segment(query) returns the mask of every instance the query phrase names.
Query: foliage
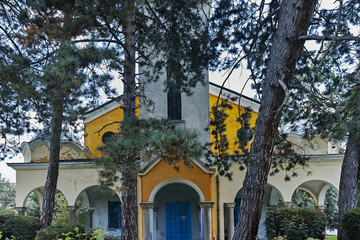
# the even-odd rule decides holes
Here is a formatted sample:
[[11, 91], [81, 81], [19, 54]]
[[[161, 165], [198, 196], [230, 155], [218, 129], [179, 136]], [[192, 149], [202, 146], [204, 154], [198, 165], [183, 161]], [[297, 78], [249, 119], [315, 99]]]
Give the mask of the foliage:
[[35, 240], [47, 240], [51, 239], [62, 240], [116, 240], [117, 238], [113, 236], [108, 232], [101, 229], [97, 229], [93, 230], [92, 231], [87, 233], [83, 231], [83, 229], [76, 226], [77, 225], [65, 224], [52, 224], [52, 225], [39, 231], [38, 232], [35, 238]]
[[346, 233], [350, 240], [355, 240], [360, 238], [360, 208], [358, 208], [348, 211], [344, 214], [343, 221], [343, 225]]
[[13, 183], [2, 177], [0, 172], [0, 208], [11, 208], [15, 207], [15, 183]]
[[[229, 112], [233, 107], [229, 101], [240, 101], [241, 97], [238, 99], [229, 99], [225, 98], [218, 101], [215, 105], [211, 107], [210, 122], [210, 133], [214, 140], [208, 144], [208, 151], [206, 157], [208, 166], [216, 166], [216, 167], [220, 175], [223, 175], [232, 180], [232, 173], [230, 169], [233, 163], [237, 163], [240, 170], [244, 170], [250, 153], [250, 142], [253, 138], [254, 128], [250, 126], [250, 120], [252, 116], [252, 110], [249, 108], [238, 107], [238, 112], [237, 121], [239, 124], [239, 128], [237, 131], [237, 137], [234, 143], [234, 149], [230, 149], [230, 141], [226, 135]], [[296, 177], [297, 173], [295, 170], [297, 166], [305, 167], [308, 158], [301, 153], [296, 152], [294, 144], [287, 140], [287, 134], [281, 133], [279, 132], [275, 140], [275, 153], [272, 158], [272, 162], [270, 176], [274, 175], [278, 173], [282, 170], [286, 172], [284, 179], [286, 181], [290, 181], [292, 177]]]
[[[338, 196], [334, 188], [330, 186], [326, 193], [325, 198], [324, 205], [325, 203], [324, 213], [326, 217], [326, 223], [327, 221], [326, 228], [332, 230], [333, 230], [337, 228], [338, 218], [338, 209], [337, 200]], [[314, 208], [315, 206], [315, 202], [312, 196], [307, 192], [303, 190], [299, 189], [297, 189], [294, 193], [292, 200], [295, 206], [299, 207]]]
[[27, 216], [5, 215], [0, 215], [0, 228], [3, 234], [3, 237], [7, 237], [9, 238], [14, 237], [15, 239], [28, 240], [33, 240], [36, 234], [37, 230], [41, 229], [40, 228], [40, 224], [38, 219], [34, 217]]
[[28, 197], [25, 204], [26, 210], [25, 214], [28, 216], [31, 216], [39, 218], [40, 216], [40, 209], [39, 200], [34, 192], [32, 192]]
[[64, 235], [62, 234], [73, 233], [75, 235], [79, 233], [84, 233], [83, 229], [75, 225], [67, 223], [54, 223], [48, 227], [44, 228], [37, 232], [35, 239], [36, 240], [41, 240], [58, 239]]
[[55, 203], [54, 212], [53, 223], [56, 225], [58, 225], [62, 223], [68, 223], [69, 221], [69, 212], [67, 208], [68, 204], [68, 203], [65, 197], [62, 193], [57, 193], [55, 196]]
[[[238, 163], [240, 171], [245, 169], [246, 159], [249, 153], [249, 142], [252, 138], [252, 133], [253, 129], [250, 127], [251, 109], [247, 108], [243, 109], [239, 108], [239, 114], [237, 121], [241, 127], [238, 131], [237, 138], [234, 143], [236, 149], [230, 150], [230, 142], [226, 134], [227, 128], [226, 122], [229, 116], [228, 112], [233, 108], [230, 101], [236, 99], [218, 99], [218, 101], [215, 105], [211, 107], [210, 124], [210, 133], [213, 137], [214, 140], [208, 144], [208, 151], [206, 157], [208, 166], [216, 166], [220, 175], [225, 175], [227, 178], [232, 179], [232, 172], [229, 171], [232, 164], [234, 162]], [[249, 139], [248, 133], [250, 132], [251, 136]]]
[[327, 221], [327, 229], [333, 230], [337, 229], [338, 225], [338, 206], [337, 202], [338, 198], [338, 195], [333, 187], [330, 187], [326, 193], [325, 198], [325, 205], [324, 214], [326, 215]]
[[[6, 237], [5, 240], [14, 240], [14, 238], [12, 237], [10, 238]], [[1, 230], [0, 233], [0, 238], [1, 240], [3, 236]]]
[[278, 236], [285, 236], [288, 240], [306, 239], [311, 237], [314, 238], [324, 239], [326, 220], [325, 215], [319, 210], [312, 209], [308, 208], [288, 207], [280, 207], [282, 208], [271, 209], [267, 212], [267, 216], [265, 221], [267, 234], [268, 239], [272, 239]]
[[296, 207], [304, 208], [314, 208], [315, 206], [315, 201], [311, 195], [307, 192], [301, 189], [296, 189], [296, 190], [293, 195], [292, 200], [292, 201]]
[[157, 159], [162, 159], [173, 166], [175, 169], [179, 169], [176, 164], [182, 160], [187, 166], [192, 167], [192, 160], [196, 160], [201, 157], [203, 150], [202, 145], [198, 142], [196, 133], [176, 126], [173, 122], [165, 120], [150, 119], [144, 120], [139, 120], [135, 119], [122, 122], [120, 130], [112, 141], [109, 141], [99, 148], [103, 155], [96, 161], [102, 168], [100, 171], [100, 179], [104, 185], [110, 186], [116, 182], [119, 176], [115, 172], [119, 172], [139, 170], [140, 163], [124, 164], [129, 156], [133, 156], [135, 159], [139, 159], [141, 153], [141, 160], [145, 162]]

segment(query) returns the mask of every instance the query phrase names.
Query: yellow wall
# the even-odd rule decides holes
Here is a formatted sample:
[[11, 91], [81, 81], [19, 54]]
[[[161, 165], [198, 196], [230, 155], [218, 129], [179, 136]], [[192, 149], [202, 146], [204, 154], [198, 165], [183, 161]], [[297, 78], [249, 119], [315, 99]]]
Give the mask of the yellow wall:
[[[120, 123], [112, 124], [109, 123], [117, 122], [121, 122], [123, 119], [123, 110], [119, 107], [110, 111], [88, 123], [85, 124], [85, 134], [84, 143], [89, 149], [92, 157], [98, 157], [102, 154], [96, 149], [102, 145], [102, 137], [106, 132], [110, 131], [114, 132], [118, 132]], [[109, 125], [103, 128], [107, 123], [111, 125]]]
[[[237, 119], [239, 115], [238, 104], [237, 104], [230, 102], [229, 103], [233, 108], [229, 110], [227, 110], [227, 114], [229, 115], [226, 121], [225, 121], [227, 128], [226, 134], [228, 138], [229, 144], [229, 152], [232, 153], [236, 147], [235, 142], [237, 138], [236, 133], [237, 135], [237, 130], [241, 127], [239, 121], [238, 123]], [[211, 107], [215, 105], [217, 101], [218, 97], [218, 96], [211, 94], [209, 94], [210, 111], [211, 111]], [[250, 128], [255, 127], [255, 124], [258, 113], [254, 111], [252, 111], [252, 117], [250, 120]], [[213, 142], [215, 138], [211, 134], [211, 142]], [[248, 143], [248, 147], [250, 147], [252, 140]], [[241, 109], [244, 110], [243, 106]]]
[[200, 168], [195, 164], [193, 164], [194, 167], [190, 170], [182, 161], [176, 164], [179, 169], [178, 172], [174, 170], [173, 166], [168, 164], [163, 161], [159, 161], [147, 174], [141, 177], [141, 198], [142, 202], [148, 202], [152, 191], [157, 185], [165, 180], [175, 178], [183, 178], [189, 180], [198, 186], [202, 192], [206, 201], [214, 201], [212, 191], [212, 174], [206, 173]]
[[[118, 132], [120, 123], [112, 124], [109, 123], [117, 122], [121, 122], [123, 119], [123, 113], [122, 108], [118, 107], [93, 120], [90, 122], [85, 124], [85, 144], [89, 149], [92, 157], [98, 157], [102, 154], [96, 149], [102, 145], [102, 135], [109, 131]], [[233, 108], [227, 112], [229, 116], [226, 121], [227, 127], [226, 135], [227, 134], [230, 145], [230, 153], [234, 153], [233, 152], [235, 148], [236, 135], [237, 131], [240, 127], [240, 124], [236, 120], [238, 116], [238, 105], [234, 103], [230, 102]], [[218, 96], [209, 94], [209, 98], [210, 108], [215, 105], [217, 100]], [[255, 123], [258, 113], [253, 111], [252, 112], [252, 118], [250, 119], [250, 123], [251, 127], [255, 127]], [[211, 136], [211, 141], [213, 141], [215, 137]], [[109, 125], [102, 129], [106, 124], [110, 124]], [[250, 147], [251, 141], [248, 146]], [[97, 131], [102, 130], [99, 132]]]

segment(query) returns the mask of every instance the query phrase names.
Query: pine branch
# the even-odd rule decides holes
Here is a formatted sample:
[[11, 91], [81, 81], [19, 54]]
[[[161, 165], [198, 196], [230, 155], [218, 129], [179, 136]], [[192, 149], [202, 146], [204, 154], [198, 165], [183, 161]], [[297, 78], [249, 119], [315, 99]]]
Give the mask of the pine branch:
[[328, 35], [324, 36], [316, 35], [303, 35], [298, 37], [299, 40], [309, 40], [326, 41], [359, 41], [360, 43], [360, 36], [347, 35], [341, 36], [334, 36]]

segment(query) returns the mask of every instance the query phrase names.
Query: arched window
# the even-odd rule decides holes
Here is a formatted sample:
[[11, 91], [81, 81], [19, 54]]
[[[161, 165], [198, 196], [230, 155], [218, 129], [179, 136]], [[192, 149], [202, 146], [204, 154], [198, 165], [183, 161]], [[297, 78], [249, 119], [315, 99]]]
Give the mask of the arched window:
[[108, 141], [113, 139], [115, 137], [115, 133], [111, 131], [107, 131], [109, 132], [104, 133], [102, 137], [102, 142], [104, 143], [108, 142]]

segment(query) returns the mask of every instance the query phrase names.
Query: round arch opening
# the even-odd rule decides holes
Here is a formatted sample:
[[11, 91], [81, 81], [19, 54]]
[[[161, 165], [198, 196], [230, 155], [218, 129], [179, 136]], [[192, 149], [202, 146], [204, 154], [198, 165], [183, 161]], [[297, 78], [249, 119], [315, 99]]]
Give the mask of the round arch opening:
[[202, 233], [202, 211], [200, 207], [201, 197], [196, 189], [182, 182], [172, 182], [163, 185], [162, 187], [157, 190], [153, 197], [153, 202], [155, 207], [150, 214], [152, 214], [152, 221], [150, 221], [150, 228], [152, 231], [155, 239], [182, 239], [186, 240], [189, 239], [200, 240]]
[[81, 214], [84, 220], [84, 224], [85, 228], [94, 228], [111, 229], [111, 234], [115, 236], [120, 236], [121, 224], [121, 202], [119, 197], [114, 191], [109, 188], [100, 186], [99, 185], [95, 185], [86, 188], [80, 192], [76, 199], [77, 213], [78, 215]]
[[[266, 238], [265, 223], [266, 214], [268, 207], [272, 207], [280, 205], [278, 204], [283, 201], [283, 197], [280, 191], [274, 186], [270, 184], [266, 184], [265, 192], [264, 197], [261, 215], [258, 232], [258, 236], [261, 240]], [[235, 229], [240, 215], [241, 215], [239, 207], [240, 207], [242, 193], [243, 189], [241, 188], [237, 193], [234, 200], [235, 204], [234, 211], [234, 227]], [[225, 226], [229, 226], [228, 225], [226, 217], [224, 220], [225, 222]], [[225, 235], [227, 236], [228, 229], [226, 227], [225, 230]]]

